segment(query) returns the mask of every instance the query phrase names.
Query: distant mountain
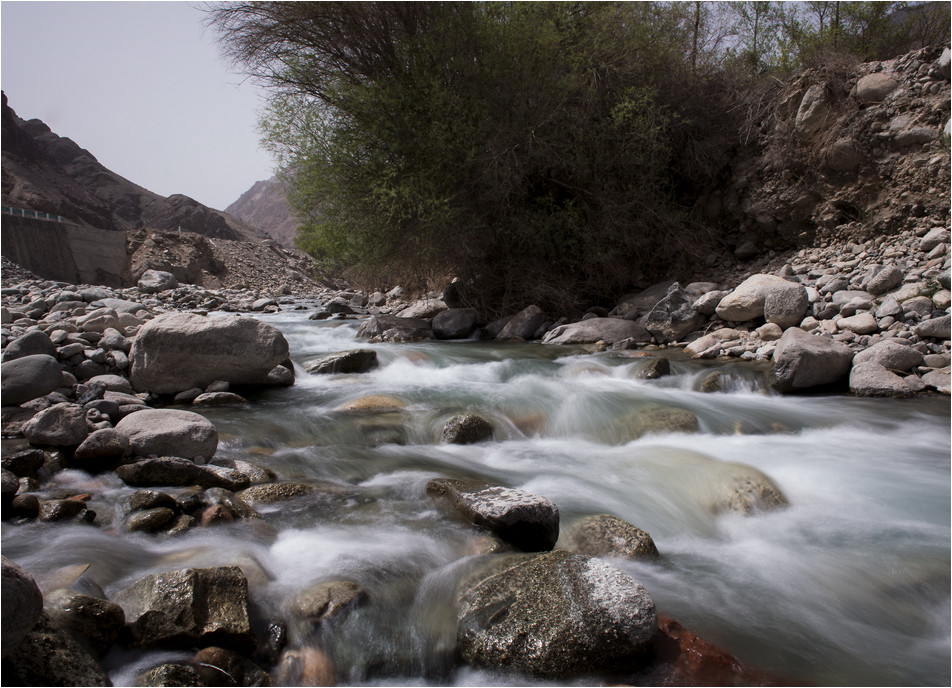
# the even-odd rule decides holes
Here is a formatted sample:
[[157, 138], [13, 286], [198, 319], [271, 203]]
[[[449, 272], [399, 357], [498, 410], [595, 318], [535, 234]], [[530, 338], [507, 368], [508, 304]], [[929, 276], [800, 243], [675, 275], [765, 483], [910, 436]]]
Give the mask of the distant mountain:
[[269, 238], [263, 232], [225, 213], [209, 208], [186, 196], [178, 194], [164, 197], [137, 185], [102, 166], [93, 155], [68, 138], [58, 136], [39, 119], [21, 120], [9, 106], [4, 92], [2, 101], [2, 205], [56, 214], [78, 224], [106, 230], [128, 230], [146, 228], [170, 231], [189, 231], [209, 237], [257, 242]]
[[237, 200], [226, 208], [226, 212], [265, 232], [283, 246], [290, 248], [294, 246], [294, 239], [299, 223], [287, 201], [285, 191], [276, 176], [271, 179], [257, 182]]

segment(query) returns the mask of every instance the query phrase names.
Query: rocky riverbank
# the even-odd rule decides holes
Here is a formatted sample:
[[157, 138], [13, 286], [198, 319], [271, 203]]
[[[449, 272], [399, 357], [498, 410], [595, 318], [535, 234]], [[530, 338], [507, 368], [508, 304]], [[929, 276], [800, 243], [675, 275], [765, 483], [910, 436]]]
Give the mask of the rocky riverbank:
[[[299, 296], [181, 285], [171, 273], [145, 272], [137, 287], [122, 290], [47, 282], [4, 264], [3, 316], [3, 511], [11, 523], [76, 523], [163, 538], [224, 523], [239, 523], [265, 538], [269, 527], [257, 510], [306, 493], [325, 492], [330, 500], [347, 498], [339, 486], [281, 481], [262, 464], [217, 458], [218, 431], [200, 412], [206, 404], [244, 404], [247, 390], [294, 384], [294, 367], [281, 332], [249, 315], [289, 308], [311, 310], [313, 319], [361, 317], [360, 337], [385, 341], [479, 338], [590, 345], [592, 350], [633, 349], [655, 352], [654, 377], [664, 374], [665, 351], [677, 349], [699, 358], [730, 357], [771, 362], [778, 391], [831, 390], [863, 395], [949, 394], [949, 233], [945, 227], [928, 227], [887, 240], [833, 244], [749, 263], [748, 272], [706, 282], [662, 283], [620, 299], [613, 309], [594, 309], [574, 323], [533, 308], [487, 324], [466, 306], [459, 283], [419, 300], [406, 299], [398, 287], [385, 294], [330, 289]], [[658, 557], [648, 533], [608, 515], [560, 530], [558, 507], [548, 499], [502, 486], [443, 480], [427, 487], [435, 504], [492, 535], [483, 551], [498, 553], [462, 578], [453, 596], [460, 656], [474, 667], [506, 668], [554, 678], [589, 671], [636, 683], [742, 682], [774, 685], [780, 680], [759, 674], [658, 615], [650, 596], [635, 580], [593, 556]], [[322, 583], [287, 611], [257, 609], [243, 568], [184, 569], [139, 580], [112, 600], [82, 581], [81, 571], [39, 592], [27, 573], [4, 561], [4, 656], [24, 682], [108, 685], [100, 660], [110, 648], [191, 648], [193, 659], [150, 667], [139, 679], [143, 685], [214, 685], [225, 675], [229, 686], [334, 682], [334, 663], [317, 646], [286, 645], [289, 625], [327, 628], [366, 600], [367, 592], [347, 581]], [[101, 510], [96, 492], [42, 491], [44, 485], [65, 468], [114, 476], [134, 490], [115, 515]], [[747, 514], [783, 506], [787, 500], [765, 475], [746, 478], [744, 495], [721, 495], [725, 508]], [[477, 417], [462, 416], [446, 424], [444, 443], [489, 440]], [[307, 366], [315, 374], [371, 367], [370, 357], [361, 354]], [[590, 591], [581, 597], [528, 593], [554, 576], [563, 581], [562, 590]], [[544, 654], [516, 642], [526, 628], [535, 628]], [[698, 652], [714, 659], [700, 667], [684, 660]], [[566, 625], [542, 623], [573, 609]], [[8, 604], [8, 580], [23, 603]], [[389, 400], [367, 398], [358, 413]], [[716, 373], [704, 391], [718, 391]], [[511, 613], [497, 614], [502, 599]]]

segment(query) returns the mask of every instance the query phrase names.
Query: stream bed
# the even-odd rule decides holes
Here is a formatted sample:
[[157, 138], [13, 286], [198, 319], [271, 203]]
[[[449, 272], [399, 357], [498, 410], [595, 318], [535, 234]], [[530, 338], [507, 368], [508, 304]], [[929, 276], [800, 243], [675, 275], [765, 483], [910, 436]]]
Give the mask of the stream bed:
[[[255, 462], [286, 480], [334, 483], [346, 489], [342, 499], [303, 498], [258, 508], [270, 528], [261, 531], [241, 523], [196, 529], [172, 538], [71, 524], [2, 525], [3, 551], [41, 579], [67, 567], [92, 564], [85, 574], [111, 596], [146, 574], [187, 567], [241, 565], [256, 605], [278, 613], [296, 593], [321, 580], [357, 581], [371, 600], [320, 640], [345, 685], [544, 685], [529, 677], [470, 669], [451, 660], [454, 639], [447, 592], [456, 565], [481, 547], [480, 533], [452, 518], [424, 492], [429, 479], [466, 476], [544, 496], [558, 504], [562, 525], [589, 514], [610, 513], [650, 533], [662, 556], [657, 561], [610, 560], [645, 585], [660, 611], [752, 666], [812, 685], [948, 685], [950, 675], [950, 399], [934, 395], [904, 400], [864, 399], [846, 395], [780, 396], [768, 391], [769, 369], [752, 364], [691, 361], [672, 351], [591, 352], [585, 348], [470, 341], [374, 344], [355, 341], [356, 321], [309, 321], [305, 310], [259, 316], [282, 330], [289, 342], [298, 377], [293, 387], [264, 391], [247, 405], [201, 410], [220, 431], [218, 456]], [[736, 462], [767, 474], [791, 502], [787, 508], [745, 516], [711, 510], [712, 495]], [[324, 354], [356, 348], [374, 348], [381, 366], [360, 375], [307, 375], [301, 365]], [[630, 418], [658, 406], [689, 410], [698, 418], [699, 432], [651, 433], [632, 439]], [[440, 445], [440, 431], [450, 416], [476, 412], [494, 424], [495, 440], [471, 445]], [[67, 470], [55, 478], [57, 486], [90, 486], [107, 512], [134, 491], [112, 475], [94, 476]], [[113, 651], [105, 660], [115, 685], [128, 685], [160, 656]], [[336, 409], [347, 401], [370, 395], [390, 395], [405, 407], [385, 414], [346, 415]], [[638, 373], [653, 357], [670, 356], [670, 374], [655, 380], [640, 379]], [[721, 372], [721, 392], [701, 393], [700, 381], [713, 371]]]

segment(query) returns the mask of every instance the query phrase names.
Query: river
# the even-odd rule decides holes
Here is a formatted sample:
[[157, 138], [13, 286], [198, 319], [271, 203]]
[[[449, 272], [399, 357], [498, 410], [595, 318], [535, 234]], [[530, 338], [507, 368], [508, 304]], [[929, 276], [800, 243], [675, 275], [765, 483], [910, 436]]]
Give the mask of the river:
[[[649, 532], [663, 557], [655, 561], [611, 560], [645, 585], [660, 611], [755, 667], [815, 685], [949, 685], [950, 660], [950, 406], [948, 397], [930, 396], [905, 400], [861, 399], [845, 395], [781, 396], [768, 392], [768, 370], [755, 364], [696, 362], [670, 352], [671, 374], [656, 380], [639, 379], [638, 371], [661, 352], [592, 352], [579, 348], [473, 342], [357, 343], [355, 321], [308, 321], [304, 310], [260, 316], [285, 332], [298, 370], [295, 386], [263, 392], [249, 405], [202, 410], [220, 431], [219, 456], [256, 461], [289, 481], [329, 481], [345, 488], [337, 498], [304, 498], [260, 509], [272, 532], [260, 532], [241, 523], [196, 530], [171, 538], [65, 524], [3, 525], [3, 552], [42, 579], [62, 567], [92, 563], [86, 574], [111, 595], [145, 574], [189, 566], [242, 565], [257, 604], [276, 611], [314, 581], [348, 579], [367, 589], [369, 601], [321, 640], [345, 684], [535, 684], [528, 678], [470, 669], [453, 663], [447, 592], [456, 564], [480, 548], [480, 535], [445, 514], [424, 492], [432, 477], [474, 477], [547, 497], [558, 504], [563, 525], [587, 514], [611, 513]], [[769, 475], [790, 501], [788, 508], [746, 516], [711, 511], [711, 493], [737, 462]], [[698, 417], [698, 433], [651, 434], [632, 440], [623, 419], [655, 405], [689, 410]], [[361, 375], [309, 376], [299, 365], [322, 354], [361, 347], [376, 349], [381, 367]], [[495, 441], [463, 446], [436, 442], [445, 420], [459, 412], [476, 412], [494, 423]], [[113, 509], [131, 490], [115, 478], [64, 471], [48, 488], [86, 486], [97, 493], [98, 511]], [[173, 654], [112, 651], [106, 662], [116, 685], [131, 684], [138, 669]], [[392, 395], [406, 404], [402, 412], [348, 417], [335, 408], [365, 395]], [[702, 378], [713, 370], [721, 372], [723, 393], [696, 392]]]

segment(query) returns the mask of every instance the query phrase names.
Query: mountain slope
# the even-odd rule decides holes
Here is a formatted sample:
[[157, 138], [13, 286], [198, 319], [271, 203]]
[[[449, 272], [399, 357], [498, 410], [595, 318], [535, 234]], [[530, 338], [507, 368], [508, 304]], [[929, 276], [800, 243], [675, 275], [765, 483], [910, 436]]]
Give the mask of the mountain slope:
[[261, 231], [225, 213], [209, 208], [186, 196], [178, 194], [164, 197], [139, 186], [104, 167], [92, 154], [69, 139], [53, 133], [47, 125], [37, 119], [23, 121], [9, 106], [5, 93], [2, 98], [2, 204], [60, 215], [75, 223], [102, 229], [123, 231], [141, 228], [188, 231], [214, 238], [257, 241], [267, 238]]
[[294, 239], [299, 223], [288, 203], [283, 187], [275, 176], [270, 179], [257, 182], [237, 200], [226, 208], [225, 212], [230, 214], [268, 234], [284, 247], [293, 247]]

